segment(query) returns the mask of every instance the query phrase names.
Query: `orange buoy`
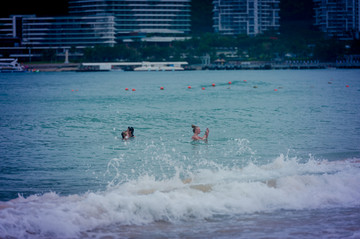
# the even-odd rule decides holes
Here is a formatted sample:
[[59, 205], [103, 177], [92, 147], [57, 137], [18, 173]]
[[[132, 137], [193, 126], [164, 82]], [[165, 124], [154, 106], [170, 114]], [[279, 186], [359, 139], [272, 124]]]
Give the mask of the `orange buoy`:
[[125, 87], [125, 91], [128, 91], [130, 89], [126, 88]]

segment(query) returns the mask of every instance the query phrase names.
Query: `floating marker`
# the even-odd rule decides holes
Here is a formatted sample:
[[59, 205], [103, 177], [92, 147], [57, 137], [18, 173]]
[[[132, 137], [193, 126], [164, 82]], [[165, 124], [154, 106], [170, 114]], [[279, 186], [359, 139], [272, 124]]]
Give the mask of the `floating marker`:
[[247, 80], [243, 80], [243, 82], [247, 82]]
[[205, 90], [205, 87], [202, 87], [202, 90]]
[[274, 91], [279, 91], [276, 89], [274, 89]]
[[346, 85], [346, 87], [349, 87], [349, 85]]
[[74, 89], [72, 89], [72, 92], [74, 92]]
[[164, 87], [160, 87], [160, 90], [164, 90]]
[[132, 89], [132, 91], [137, 91], [134, 89]]
[[212, 86], [215, 87], [215, 84], [213, 82]]
[[128, 91], [130, 89], [126, 88], [125, 87], [125, 91]]
[[232, 84], [231, 80], [230, 82], [229, 80], [228, 84]]
[[188, 89], [191, 89], [191, 86], [188, 86]]

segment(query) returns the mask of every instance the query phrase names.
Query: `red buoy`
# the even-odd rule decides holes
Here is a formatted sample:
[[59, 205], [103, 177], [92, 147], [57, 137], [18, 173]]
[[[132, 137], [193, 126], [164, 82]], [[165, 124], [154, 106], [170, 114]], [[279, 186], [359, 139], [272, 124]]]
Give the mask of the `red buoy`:
[[160, 87], [160, 90], [164, 90], [164, 87]]
[[232, 84], [231, 80], [230, 82], [229, 80], [228, 84]]
[[191, 86], [188, 86], [188, 89], [191, 89]]
[[202, 87], [202, 90], [205, 90], [205, 87]]
[[125, 91], [128, 91], [130, 89], [126, 88], [125, 87]]
[[349, 87], [349, 85], [346, 85], [346, 87]]
[[279, 91], [276, 89], [274, 89], [274, 91]]
[[132, 89], [132, 91], [137, 91], [134, 89]]
[[212, 86], [215, 87], [215, 84], [213, 82]]

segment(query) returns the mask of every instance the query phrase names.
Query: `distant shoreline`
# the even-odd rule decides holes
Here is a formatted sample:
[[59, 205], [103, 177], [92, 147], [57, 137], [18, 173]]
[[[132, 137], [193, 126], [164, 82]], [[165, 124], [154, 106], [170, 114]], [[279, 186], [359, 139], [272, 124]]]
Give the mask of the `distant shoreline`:
[[[196, 70], [281, 70], [294, 69], [298, 70], [321, 69], [360, 69], [360, 63], [328, 63], [306, 64], [287, 64], [265, 63], [255, 63], [251, 64], [238, 65], [232, 64], [212, 64], [204, 66], [200, 65], [189, 65], [185, 67], [185, 71]], [[53, 72], [79, 71], [81, 63], [67, 63], [69, 64], [61, 63], [25, 63], [23, 64], [28, 71]], [[92, 72], [91, 71], [86, 72]]]
[[30, 71], [38, 71], [36, 70], [43, 72], [57, 72], [72, 71], [76, 71], [79, 69], [80, 63], [67, 63], [69, 64], [61, 63], [23, 63], [23, 64], [29, 72]]

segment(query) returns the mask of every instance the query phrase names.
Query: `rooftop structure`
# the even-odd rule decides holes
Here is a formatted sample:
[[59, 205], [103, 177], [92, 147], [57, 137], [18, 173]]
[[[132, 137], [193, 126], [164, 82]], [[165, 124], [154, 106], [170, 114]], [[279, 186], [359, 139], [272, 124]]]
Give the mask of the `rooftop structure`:
[[279, 10], [280, 12], [279, 4], [280, 0], [213, 0], [214, 10], [214, 14], [213, 19], [214, 23], [213, 27], [215, 32], [226, 35], [234, 35], [239, 34], [256, 35], [268, 30], [275, 30], [279, 28]]
[[327, 33], [330, 37], [334, 37], [343, 40], [359, 39], [360, 25], [360, 0], [314, 0], [315, 20], [315, 25], [319, 27], [320, 30]]

